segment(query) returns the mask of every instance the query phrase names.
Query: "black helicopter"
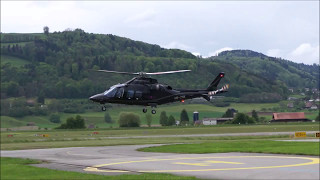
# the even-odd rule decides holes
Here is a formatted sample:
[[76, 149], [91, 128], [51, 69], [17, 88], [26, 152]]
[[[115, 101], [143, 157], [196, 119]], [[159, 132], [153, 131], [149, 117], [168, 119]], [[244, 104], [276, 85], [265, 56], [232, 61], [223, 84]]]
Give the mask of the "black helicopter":
[[100, 72], [113, 73], [134, 75], [138, 75], [138, 76], [122, 84], [115, 85], [111, 87], [103, 93], [97, 94], [89, 98], [91, 100], [98, 103], [103, 104], [102, 111], [106, 111], [105, 103], [111, 103], [133, 105], [140, 105], [144, 106], [143, 111], [145, 114], [147, 111], [147, 105], [152, 107], [151, 113], [155, 115], [157, 105], [179, 101], [183, 102], [187, 99], [202, 97], [208, 101], [215, 95], [221, 93], [227, 92], [229, 85], [225, 85], [220, 89], [216, 89], [220, 81], [224, 76], [224, 72], [221, 72], [206, 89], [195, 90], [181, 89], [173, 89], [170, 85], [159, 84], [157, 80], [152, 78], [148, 77], [148, 75], [156, 75], [177, 73], [184, 72], [188, 72], [192, 70], [184, 70], [161, 72], [150, 73], [142, 72], [134, 73], [113, 71], [103, 70], [97, 70]]

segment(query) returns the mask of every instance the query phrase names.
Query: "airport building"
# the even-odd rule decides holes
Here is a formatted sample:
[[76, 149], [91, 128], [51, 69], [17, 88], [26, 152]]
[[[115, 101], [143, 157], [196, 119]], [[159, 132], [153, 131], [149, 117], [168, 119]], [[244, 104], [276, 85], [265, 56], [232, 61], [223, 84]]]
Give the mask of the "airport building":
[[204, 119], [196, 121], [195, 120], [195, 125], [213, 125], [222, 124], [226, 122], [226, 121], [230, 121], [234, 118], [204, 118]]
[[272, 120], [269, 122], [303, 122], [310, 121], [310, 120], [306, 118], [304, 112], [294, 112], [292, 113], [273, 113]]

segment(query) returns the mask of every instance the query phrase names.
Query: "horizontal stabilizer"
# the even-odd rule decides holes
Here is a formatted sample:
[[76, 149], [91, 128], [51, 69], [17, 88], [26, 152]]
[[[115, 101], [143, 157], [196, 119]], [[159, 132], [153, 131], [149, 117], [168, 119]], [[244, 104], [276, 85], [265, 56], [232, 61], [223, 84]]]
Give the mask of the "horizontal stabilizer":
[[207, 95], [202, 95], [202, 97], [208, 101], [210, 101], [210, 97]]

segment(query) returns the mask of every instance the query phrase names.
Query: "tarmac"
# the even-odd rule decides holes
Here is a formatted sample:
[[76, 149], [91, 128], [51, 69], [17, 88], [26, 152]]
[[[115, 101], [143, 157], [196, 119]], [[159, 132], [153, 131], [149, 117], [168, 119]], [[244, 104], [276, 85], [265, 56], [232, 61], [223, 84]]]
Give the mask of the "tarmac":
[[49, 163], [38, 164], [34, 166], [69, 171], [73, 171], [109, 175], [125, 174], [156, 173], [167, 173], [185, 176], [193, 176], [205, 179], [319, 179], [319, 172], [320, 166], [319, 162], [320, 158], [316, 156], [286, 155], [254, 153], [222, 153], [200, 154], [185, 154], [163, 153], [141, 152], [136, 149], [153, 146], [160, 146], [158, 145], [134, 145], [116, 146], [94, 147], [77, 147], [27, 150], [1, 151], [1, 157], [13, 157], [37, 159], [48, 161]]

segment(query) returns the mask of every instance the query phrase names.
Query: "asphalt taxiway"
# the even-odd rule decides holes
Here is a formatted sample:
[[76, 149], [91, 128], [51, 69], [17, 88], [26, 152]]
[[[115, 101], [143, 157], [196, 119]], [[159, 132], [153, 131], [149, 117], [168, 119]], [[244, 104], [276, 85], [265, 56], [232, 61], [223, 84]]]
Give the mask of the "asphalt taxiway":
[[84, 147], [59, 148], [9, 151], [1, 151], [1, 157], [13, 157], [37, 159], [47, 161], [50, 163], [38, 164], [37, 166], [63, 170], [112, 175], [127, 173], [169, 173], [178, 175], [191, 176], [208, 179], [319, 179], [319, 157], [315, 156], [285, 155], [266, 154], [256, 153], [223, 153], [201, 154], [189, 154], [157, 153], [135, 151], [136, 149], [159, 145], [131, 145], [129, 146]]

